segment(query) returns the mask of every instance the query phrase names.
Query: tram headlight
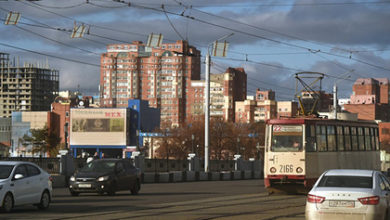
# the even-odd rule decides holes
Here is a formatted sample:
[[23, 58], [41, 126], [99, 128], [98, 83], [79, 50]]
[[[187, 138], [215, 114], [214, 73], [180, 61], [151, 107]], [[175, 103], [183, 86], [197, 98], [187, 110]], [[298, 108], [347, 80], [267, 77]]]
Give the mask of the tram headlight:
[[296, 170], [297, 173], [302, 173], [303, 171], [304, 170], [300, 167], [299, 166]]
[[276, 173], [276, 171], [277, 171], [275, 167], [271, 167], [270, 170], [271, 173]]

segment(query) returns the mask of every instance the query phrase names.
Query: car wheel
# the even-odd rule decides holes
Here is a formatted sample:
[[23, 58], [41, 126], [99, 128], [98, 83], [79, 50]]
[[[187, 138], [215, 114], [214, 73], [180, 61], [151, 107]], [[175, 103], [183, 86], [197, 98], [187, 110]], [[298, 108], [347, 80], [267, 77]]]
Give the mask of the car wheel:
[[79, 193], [72, 190], [70, 190], [71, 197], [72, 196], [79, 196]]
[[41, 197], [40, 204], [39, 202], [38, 208], [41, 209], [47, 209], [49, 207], [50, 201], [50, 196], [48, 192], [46, 191], [44, 191]]
[[9, 193], [7, 193], [4, 198], [1, 210], [6, 213], [11, 212], [12, 209], [14, 204], [13, 196]]
[[141, 188], [141, 186], [139, 181], [137, 178], [136, 182], [131, 190], [130, 190], [132, 195], [137, 195], [139, 192]]

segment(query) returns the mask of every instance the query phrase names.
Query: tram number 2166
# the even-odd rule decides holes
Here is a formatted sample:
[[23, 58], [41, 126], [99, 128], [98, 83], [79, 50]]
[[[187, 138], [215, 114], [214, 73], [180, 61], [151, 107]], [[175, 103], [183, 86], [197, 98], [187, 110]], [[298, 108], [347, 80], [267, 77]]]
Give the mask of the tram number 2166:
[[293, 171], [293, 165], [289, 164], [291, 165], [280, 165], [280, 173], [292, 173]]

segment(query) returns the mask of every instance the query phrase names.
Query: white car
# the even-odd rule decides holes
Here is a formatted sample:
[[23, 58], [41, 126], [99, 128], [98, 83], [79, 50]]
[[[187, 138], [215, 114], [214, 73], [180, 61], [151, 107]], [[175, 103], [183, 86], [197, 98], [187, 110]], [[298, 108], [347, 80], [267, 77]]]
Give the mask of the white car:
[[27, 162], [7, 161], [0, 161], [0, 209], [5, 212], [10, 212], [14, 206], [33, 204], [42, 209], [48, 208], [52, 197], [52, 185], [51, 176], [34, 163]]
[[380, 220], [389, 218], [390, 187], [390, 183], [386, 177], [381, 172], [370, 170], [337, 169], [324, 172], [317, 181], [308, 195], [307, 198], [305, 214], [307, 219], [341, 219], [345, 220], [350, 219]]

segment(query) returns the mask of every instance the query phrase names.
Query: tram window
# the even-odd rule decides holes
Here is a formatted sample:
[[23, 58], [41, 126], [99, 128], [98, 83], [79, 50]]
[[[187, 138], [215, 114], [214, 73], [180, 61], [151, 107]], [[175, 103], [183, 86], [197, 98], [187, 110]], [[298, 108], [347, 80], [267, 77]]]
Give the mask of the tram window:
[[365, 142], [366, 150], [372, 150], [371, 144], [370, 129], [371, 128], [366, 128], [368, 127], [364, 128], [364, 134]]
[[361, 127], [356, 128], [358, 129], [358, 136], [359, 150], [365, 150], [365, 144], [364, 139], [363, 128]]
[[374, 128], [370, 128], [370, 132], [371, 146], [372, 150], [376, 150], [375, 139], [375, 130]]
[[335, 127], [333, 126], [327, 126], [328, 142], [328, 151], [336, 151], [336, 142]]
[[357, 151], [358, 149], [358, 143], [357, 132], [356, 127], [351, 127], [351, 135], [352, 139], [351, 137], [352, 145], [352, 151]]
[[317, 140], [318, 150], [321, 151], [327, 151], [326, 136], [326, 126], [320, 125], [322, 126], [317, 126], [316, 129]]
[[345, 146], [345, 150], [350, 151], [351, 149], [351, 139], [350, 128], [349, 126], [345, 126], [344, 129], [344, 136]]
[[317, 151], [316, 147], [315, 136], [315, 126], [313, 125], [308, 125], [306, 128], [306, 141], [305, 148], [306, 152], [315, 152]]
[[375, 133], [375, 149], [378, 150], [379, 150], [380, 146], [379, 148], [379, 144], [378, 129], [376, 128], [374, 129]]
[[338, 151], [343, 151], [345, 150], [344, 146], [344, 142], [343, 127], [341, 126], [337, 126], [337, 143]]

